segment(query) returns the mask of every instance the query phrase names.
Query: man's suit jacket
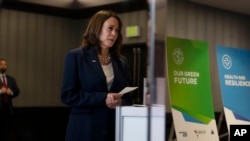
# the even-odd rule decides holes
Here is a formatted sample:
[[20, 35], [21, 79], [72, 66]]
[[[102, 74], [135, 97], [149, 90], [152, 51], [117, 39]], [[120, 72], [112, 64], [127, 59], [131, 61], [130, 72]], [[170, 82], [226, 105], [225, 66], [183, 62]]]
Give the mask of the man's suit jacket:
[[[110, 54], [111, 58], [114, 75], [114, 79], [110, 90], [108, 90], [107, 85], [106, 78], [102, 68], [98, 60], [97, 53], [94, 47], [88, 49], [84, 48], [79, 48], [71, 50], [66, 56], [65, 60], [61, 93], [61, 98], [62, 102], [66, 104], [72, 108], [66, 135], [66, 141], [74, 141], [78, 140], [91, 141], [106, 141], [107, 135], [112, 131], [111, 135], [114, 135], [115, 110], [112, 110], [107, 107], [105, 101], [108, 92], [113, 92], [117, 93], [127, 86], [128, 86], [129, 80], [127, 66], [124, 62], [119, 59], [116, 59], [113, 54]], [[132, 100], [130, 94], [123, 95], [123, 104], [128, 105], [132, 104]], [[106, 130], [110, 128], [112, 130]]]
[[[19, 95], [20, 91], [15, 79], [15, 78], [9, 75], [6, 75], [8, 89], [9, 87], [12, 90], [13, 94], [12, 96], [8, 96], [9, 98], [8, 97], [8, 102], [5, 104], [3, 104], [3, 100], [2, 95], [1, 93], [0, 100], [0, 112], [4, 110], [6, 112], [11, 113], [9, 114], [13, 113], [13, 111], [12, 98], [13, 98]], [[0, 86], [2, 89], [2, 81], [0, 81]]]

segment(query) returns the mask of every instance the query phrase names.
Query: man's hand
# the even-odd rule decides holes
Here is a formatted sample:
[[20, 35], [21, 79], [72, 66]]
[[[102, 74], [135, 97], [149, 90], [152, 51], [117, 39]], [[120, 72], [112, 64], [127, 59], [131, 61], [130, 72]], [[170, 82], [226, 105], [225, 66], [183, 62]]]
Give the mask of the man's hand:
[[13, 95], [12, 94], [12, 90], [10, 88], [2, 87], [1, 90], [1, 94]]

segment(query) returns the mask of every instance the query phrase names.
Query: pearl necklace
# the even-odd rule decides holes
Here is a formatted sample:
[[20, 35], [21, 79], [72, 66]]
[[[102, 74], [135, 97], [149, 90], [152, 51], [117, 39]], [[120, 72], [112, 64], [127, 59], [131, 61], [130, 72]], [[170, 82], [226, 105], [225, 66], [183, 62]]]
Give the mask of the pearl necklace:
[[103, 64], [109, 64], [111, 61], [110, 55], [107, 55], [109, 56], [105, 58], [101, 55], [98, 55], [98, 56], [100, 60]]

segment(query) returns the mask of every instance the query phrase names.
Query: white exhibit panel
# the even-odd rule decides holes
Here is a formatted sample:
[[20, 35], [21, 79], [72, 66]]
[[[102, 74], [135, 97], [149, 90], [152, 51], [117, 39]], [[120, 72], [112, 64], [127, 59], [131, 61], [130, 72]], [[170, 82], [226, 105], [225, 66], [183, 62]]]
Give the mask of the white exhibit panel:
[[[116, 141], [147, 141], [148, 139], [148, 132], [149, 128], [148, 124], [149, 118], [148, 120], [149, 107], [145, 106], [124, 106], [122, 107], [117, 107], [116, 110]], [[151, 113], [154, 114], [151, 118], [150, 122], [152, 126], [151, 127], [151, 141], [164, 141], [165, 116], [161, 113], [164, 113], [165, 109], [163, 106], [153, 107], [150, 108], [158, 109], [153, 111], [161, 111], [159, 112]]]

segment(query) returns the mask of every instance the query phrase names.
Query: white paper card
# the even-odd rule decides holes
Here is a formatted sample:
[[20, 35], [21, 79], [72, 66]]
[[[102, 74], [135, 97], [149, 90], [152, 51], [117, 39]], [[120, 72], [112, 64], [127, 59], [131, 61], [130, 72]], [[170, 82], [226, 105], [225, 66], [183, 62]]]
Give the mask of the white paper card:
[[119, 92], [119, 94], [125, 94], [130, 92], [138, 88], [139, 87], [125, 87], [124, 89]]

